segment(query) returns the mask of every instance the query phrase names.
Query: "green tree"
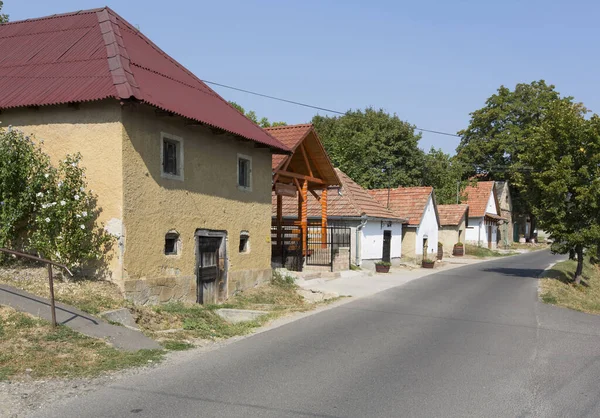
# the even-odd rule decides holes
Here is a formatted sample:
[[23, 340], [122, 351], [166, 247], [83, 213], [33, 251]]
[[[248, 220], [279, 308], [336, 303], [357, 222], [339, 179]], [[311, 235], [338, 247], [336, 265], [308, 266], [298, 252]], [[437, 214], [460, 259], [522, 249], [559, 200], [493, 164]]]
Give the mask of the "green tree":
[[577, 259], [577, 267], [574, 278], [576, 283], [580, 284], [583, 267], [584, 251], [595, 247], [600, 240], [600, 117], [594, 115], [588, 119], [584, 115], [588, 112], [581, 104], [574, 104], [568, 101], [556, 101], [547, 108], [542, 123], [524, 141], [525, 146], [520, 157], [522, 163], [531, 167], [526, 179], [523, 171], [517, 172], [515, 179], [517, 185], [528, 190], [532, 199], [532, 210], [542, 228], [547, 231], [556, 243], [553, 249], [558, 252], [566, 253], [574, 249]]
[[[0, 24], [3, 23], [5, 23], [9, 21], [9, 15], [0, 13]], [[3, 5], [3, 1], [0, 1], [0, 12], [2, 9]]]
[[363, 110], [350, 110], [345, 115], [333, 117], [316, 115], [311, 121], [334, 165], [342, 170], [355, 181], [365, 188], [378, 188], [421, 185], [422, 179], [423, 151], [418, 148], [418, 142], [421, 138], [421, 134], [415, 134], [415, 127], [406, 122], [402, 121], [395, 115], [391, 115], [380, 109], [367, 108]]
[[466, 175], [468, 168], [458, 159], [445, 153], [440, 149], [436, 149], [432, 147], [429, 152], [424, 156], [423, 173], [423, 185], [435, 187], [434, 188], [438, 204], [457, 204], [457, 197], [467, 184]]
[[[520, 162], [521, 156], [526, 149], [527, 139], [539, 128], [545, 117], [547, 110], [557, 102], [571, 103], [572, 98], [560, 96], [553, 85], [547, 85], [543, 79], [527, 84], [517, 84], [514, 90], [501, 86], [496, 93], [487, 99], [484, 107], [472, 113], [469, 127], [457, 133], [463, 138], [457, 149], [457, 159], [470, 167], [469, 175], [482, 174], [491, 180], [507, 180], [512, 184], [518, 171], [526, 169]], [[518, 189], [510, 185], [514, 208], [517, 213], [532, 215], [532, 202], [527, 188], [528, 180], [521, 175], [522, 187]], [[533, 233], [534, 227], [529, 230]]]
[[267, 117], [263, 117], [259, 120], [255, 112], [253, 111], [247, 111], [240, 105], [235, 102], [231, 101], [229, 103], [241, 113], [245, 115], [245, 116], [256, 124], [263, 128], [281, 126], [285, 126], [288, 124], [282, 121], [278, 122], [270, 122]]

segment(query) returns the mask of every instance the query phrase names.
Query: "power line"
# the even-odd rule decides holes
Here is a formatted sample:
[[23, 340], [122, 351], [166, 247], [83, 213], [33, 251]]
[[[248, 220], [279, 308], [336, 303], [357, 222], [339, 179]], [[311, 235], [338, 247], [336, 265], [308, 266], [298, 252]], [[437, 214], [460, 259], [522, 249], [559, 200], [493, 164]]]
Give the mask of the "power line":
[[[272, 96], [248, 90], [216, 82], [206, 80], [202, 80], [203, 82], [214, 85], [258, 96], [270, 99], [288, 103], [305, 107], [342, 115], [347, 113], [335, 110], [290, 100]], [[451, 133], [428, 129], [422, 128], [415, 126], [416, 130], [442, 135], [454, 137], [460, 137], [460, 135], [455, 134]]]

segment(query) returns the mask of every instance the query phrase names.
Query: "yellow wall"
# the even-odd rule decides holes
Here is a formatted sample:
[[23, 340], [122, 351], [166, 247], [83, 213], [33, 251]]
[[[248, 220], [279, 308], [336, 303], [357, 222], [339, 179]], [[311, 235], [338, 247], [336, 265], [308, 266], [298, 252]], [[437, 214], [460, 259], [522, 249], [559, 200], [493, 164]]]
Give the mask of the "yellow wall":
[[[151, 107], [140, 105], [123, 108], [124, 137], [123, 135], [125, 254], [124, 275], [126, 279], [151, 279], [186, 276], [193, 280], [196, 265], [195, 235], [196, 229], [226, 230], [228, 234], [227, 250], [229, 265], [228, 294], [270, 277], [271, 246], [270, 241], [271, 211], [271, 154], [266, 148], [255, 148], [253, 143], [236, 139], [232, 135], [214, 133], [206, 127], [190, 127], [182, 117], [157, 116]], [[184, 139], [184, 180], [180, 181], [161, 177], [161, 131]], [[252, 192], [237, 190], [237, 153], [252, 156]], [[166, 233], [173, 230], [179, 232], [182, 243], [181, 255], [164, 256], [164, 238]], [[239, 235], [242, 230], [248, 231], [250, 236], [250, 253], [238, 253]]]
[[403, 224], [402, 233], [403, 231], [402, 238], [403, 236], [401, 249], [402, 253], [402, 259], [407, 260], [414, 261], [416, 254], [416, 228], [408, 227]]
[[452, 254], [453, 250], [453, 246], [459, 241], [459, 230], [463, 230], [462, 231], [460, 242], [465, 242], [465, 235], [466, 231], [465, 218], [463, 218], [458, 226], [442, 226], [439, 231], [439, 242], [443, 243], [444, 254], [448, 255]]
[[[38, 109], [24, 108], [2, 110], [0, 117], [3, 127], [10, 125], [36, 137], [37, 141], [44, 140], [43, 148], [51, 157], [54, 164], [65, 158], [66, 154], [80, 152], [82, 156], [82, 163], [85, 167], [88, 186], [98, 197], [98, 204], [102, 209], [98, 220], [118, 236], [123, 215], [122, 140], [121, 108], [117, 101], [99, 101], [80, 104], [78, 108], [68, 107], [67, 105], [43, 106]], [[121, 260], [117, 244], [115, 250], [109, 258], [111, 278], [118, 282], [121, 278]]]

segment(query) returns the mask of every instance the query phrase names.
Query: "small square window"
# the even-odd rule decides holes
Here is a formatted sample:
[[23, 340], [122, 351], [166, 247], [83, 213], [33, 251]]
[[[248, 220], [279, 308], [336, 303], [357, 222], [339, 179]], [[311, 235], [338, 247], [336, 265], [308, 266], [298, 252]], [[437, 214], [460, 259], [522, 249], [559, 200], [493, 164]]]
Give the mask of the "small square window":
[[241, 253], [245, 253], [249, 252], [249, 234], [247, 231], [243, 231], [240, 233], [239, 252]]
[[161, 133], [161, 173], [162, 177], [179, 180], [183, 180], [183, 139], [172, 135]]
[[165, 237], [165, 242], [164, 251], [165, 255], [177, 255], [179, 252], [179, 235], [175, 233], [167, 233]]
[[242, 155], [238, 155], [237, 174], [237, 179], [238, 187], [242, 190], [250, 191], [252, 186], [252, 177], [251, 179], [252, 171], [252, 162], [251, 157], [246, 156]]

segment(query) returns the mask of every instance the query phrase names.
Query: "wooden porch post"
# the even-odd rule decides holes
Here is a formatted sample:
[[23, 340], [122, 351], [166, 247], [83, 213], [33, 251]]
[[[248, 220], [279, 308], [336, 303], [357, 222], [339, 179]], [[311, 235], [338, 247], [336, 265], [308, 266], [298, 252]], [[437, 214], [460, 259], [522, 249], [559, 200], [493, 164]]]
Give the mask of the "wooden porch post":
[[280, 248], [282, 244], [281, 240], [282, 218], [282, 197], [281, 195], [277, 195], [277, 215], [276, 213], [277, 218], [276, 223], [277, 221], [277, 248]]
[[306, 256], [307, 252], [307, 235], [308, 201], [308, 181], [304, 179], [302, 187], [300, 214], [301, 226], [302, 232], [303, 252]]
[[322, 248], [326, 248], [327, 238], [327, 195], [328, 191], [326, 187], [322, 188], [320, 203], [321, 201], [321, 238]]

